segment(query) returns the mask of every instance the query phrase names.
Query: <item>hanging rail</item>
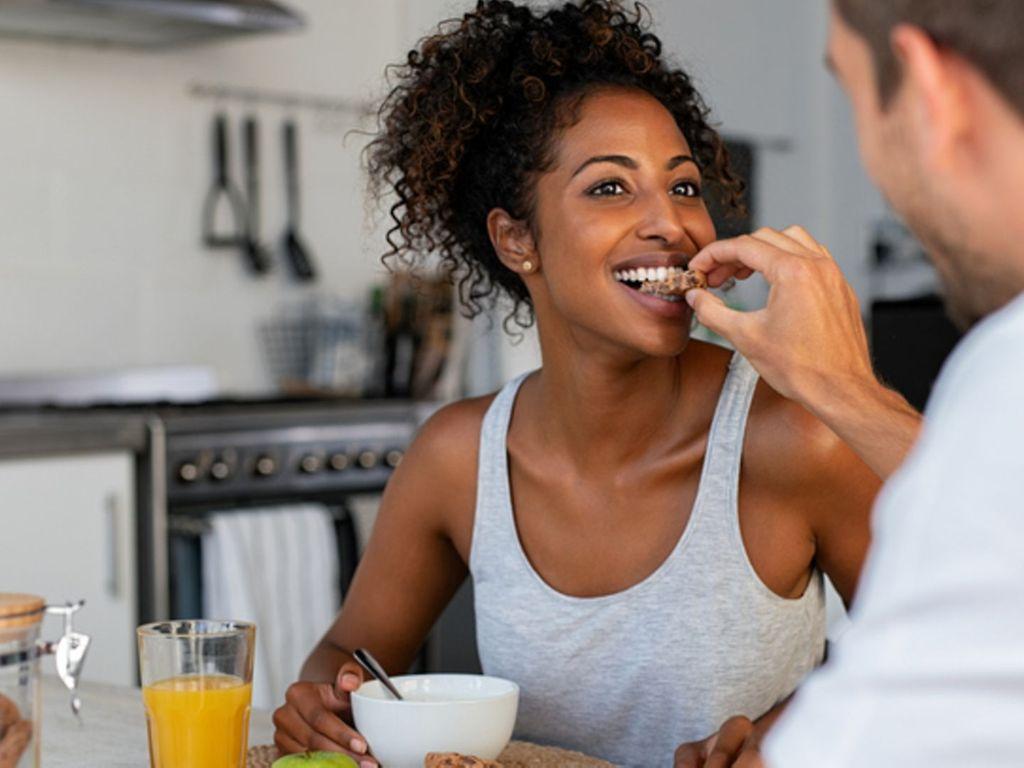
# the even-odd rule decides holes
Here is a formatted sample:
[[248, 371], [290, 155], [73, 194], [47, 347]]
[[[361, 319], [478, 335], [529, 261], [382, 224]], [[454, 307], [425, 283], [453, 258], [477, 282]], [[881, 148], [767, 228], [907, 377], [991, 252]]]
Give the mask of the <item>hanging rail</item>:
[[373, 105], [368, 102], [296, 92], [272, 90], [250, 87], [203, 83], [192, 83], [188, 89], [188, 94], [195, 98], [244, 102], [250, 104], [262, 104], [290, 108], [305, 109], [322, 112], [342, 112], [351, 113], [364, 117], [372, 115], [374, 111]]

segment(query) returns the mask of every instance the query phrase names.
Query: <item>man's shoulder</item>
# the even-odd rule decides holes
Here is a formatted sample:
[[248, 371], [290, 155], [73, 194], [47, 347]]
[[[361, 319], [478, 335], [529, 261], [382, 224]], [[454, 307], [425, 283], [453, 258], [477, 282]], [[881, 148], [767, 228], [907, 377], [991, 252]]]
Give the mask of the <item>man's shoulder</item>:
[[1024, 294], [1001, 310], [981, 322], [965, 336], [945, 365], [937, 381], [926, 411], [926, 423], [954, 419], [994, 419], [997, 415], [1004, 419], [1024, 418], [1024, 408], [1020, 408], [1021, 394], [1024, 390]]

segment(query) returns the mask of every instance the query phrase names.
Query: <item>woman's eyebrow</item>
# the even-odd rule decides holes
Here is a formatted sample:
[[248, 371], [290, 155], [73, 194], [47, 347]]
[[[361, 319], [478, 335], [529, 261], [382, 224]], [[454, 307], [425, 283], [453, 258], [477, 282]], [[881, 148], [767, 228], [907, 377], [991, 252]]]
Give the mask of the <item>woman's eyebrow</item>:
[[[599, 155], [591, 157], [581, 164], [573, 173], [571, 178], [577, 175], [590, 165], [598, 163], [613, 163], [632, 170], [637, 170], [640, 166], [633, 158], [623, 155]], [[687, 155], [678, 155], [671, 158], [666, 164], [666, 170], [671, 170], [686, 162], [690, 162], [697, 166], [696, 160], [691, 156]]]
[[692, 163], [699, 168], [699, 165], [693, 157], [689, 155], [677, 155], [668, 161], [666, 165], [666, 170], [672, 170], [684, 163], [688, 162]]
[[591, 157], [581, 164], [573, 173], [571, 178], [577, 175], [590, 165], [598, 163], [613, 163], [632, 170], [636, 170], [640, 167], [635, 160], [625, 155], [599, 155]]

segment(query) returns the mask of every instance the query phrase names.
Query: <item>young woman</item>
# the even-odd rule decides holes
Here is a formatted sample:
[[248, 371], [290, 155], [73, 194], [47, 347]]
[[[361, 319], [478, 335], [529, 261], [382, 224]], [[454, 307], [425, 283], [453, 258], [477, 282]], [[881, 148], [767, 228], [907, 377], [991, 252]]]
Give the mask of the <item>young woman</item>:
[[846, 601], [852, 597], [868, 541], [868, 511], [880, 481], [811, 415], [762, 384], [744, 359], [716, 346], [689, 340], [692, 313], [686, 302], [643, 295], [636, 288], [649, 271], [679, 269], [716, 236], [701, 191], [709, 179], [736, 197], [726, 153], [688, 76], [662, 59], [660, 42], [614, 0], [587, 0], [542, 11], [502, 0], [484, 0], [411, 52], [382, 111], [383, 129], [368, 151], [376, 191], [394, 191], [392, 255], [411, 262], [436, 253], [450, 269], [470, 313], [498, 295], [512, 299], [520, 322], [536, 318], [544, 366], [493, 396], [451, 404], [427, 422], [386, 491], [374, 532], [339, 617], [309, 659], [275, 718], [278, 747], [336, 749], [374, 765], [351, 722], [347, 696], [362, 680], [349, 652], [367, 646], [392, 674], [406, 670], [437, 616], [469, 573], [474, 581], [480, 655], [485, 671], [520, 683], [519, 738], [574, 748], [623, 765], [667, 765], [681, 743], [707, 739], [730, 720], [728, 740], [754, 744], [807, 672], [823, 659], [825, 621], [822, 573], [828, 574]]

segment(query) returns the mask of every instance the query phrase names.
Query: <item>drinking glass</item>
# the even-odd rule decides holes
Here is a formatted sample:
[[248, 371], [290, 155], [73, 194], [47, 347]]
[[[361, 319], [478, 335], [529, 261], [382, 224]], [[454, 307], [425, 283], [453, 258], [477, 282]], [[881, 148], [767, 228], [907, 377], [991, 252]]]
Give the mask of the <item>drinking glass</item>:
[[151, 768], [245, 768], [255, 643], [255, 624], [235, 621], [178, 620], [143, 625], [137, 629], [144, 706], [146, 711]]

